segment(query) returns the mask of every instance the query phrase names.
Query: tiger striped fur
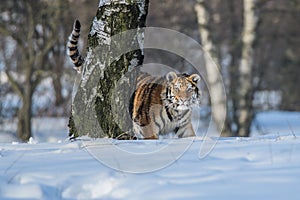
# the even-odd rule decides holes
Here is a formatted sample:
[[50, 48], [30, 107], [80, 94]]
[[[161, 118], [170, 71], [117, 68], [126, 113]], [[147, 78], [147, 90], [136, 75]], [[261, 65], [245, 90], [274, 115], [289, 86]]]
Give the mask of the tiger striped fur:
[[165, 77], [159, 77], [157, 78], [144, 74], [139, 77], [137, 81], [137, 90], [135, 91], [131, 110], [132, 110], [133, 128], [136, 137], [146, 139], [156, 139], [160, 136], [171, 132], [175, 133], [177, 137], [185, 137], [196, 136], [191, 123], [191, 115], [192, 113], [191, 106], [200, 103], [200, 93], [196, 83], [200, 81], [200, 76], [196, 74], [189, 75], [185, 74], [177, 74], [173, 72], [169, 72]]
[[80, 24], [79, 20], [75, 20], [73, 27], [73, 30], [69, 37], [67, 45], [68, 50], [68, 54], [71, 59], [71, 60], [75, 66], [74, 69], [79, 73], [81, 73], [82, 67], [83, 61], [84, 63], [84, 59], [80, 54], [78, 50], [78, 40], [79, 40], [81, 24]]

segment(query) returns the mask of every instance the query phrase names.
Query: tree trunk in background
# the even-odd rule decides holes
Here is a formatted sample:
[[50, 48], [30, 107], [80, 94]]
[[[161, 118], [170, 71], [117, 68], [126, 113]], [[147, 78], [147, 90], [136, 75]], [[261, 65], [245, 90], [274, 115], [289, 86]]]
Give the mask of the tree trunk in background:
[[[224, 113], [226, 116], [226, 107], [227, 105], [223, 87], [224, 89], [223, 81], [219, 78], [221, 78], [217, 72], [216, 74], [214, 69], [215, 67], [214, 63], [211, 62], [207, 54], [204, 54], [206, 64], [206, 68], [208, 84], [211, 100], [211, 104], [212, 116], [215, 123], [218, 129], [222, 134], [224, 136], [230, 136], [231, 133], [224, 124]], [[197, 14], [197, 18], [199, 26], [199, 31], [202, 43], [203, 48], [205, 52], [209, 53], [215, 63], [219, 66], [220, 62], [216, 53], [216, 48], [213, 43], [211, 39], [210, 30], [208, 29], [209, 21], [209, 14], [206, 9], [205, 0], [197, 0], [195, 6], [195, 10]], [[221, 73], [220, 68], [219, 73]]]
[[28, 141], [31, 136], [31, 130], [32, 132], [31, 126], [32, 110], [31, 112], [32, 102], [32, 92], [30, 88], [29, 88], [24, 92], [27, 93], [22, 96], [22, 107], [19, 109], [18, 114], [18, 119], [17, 134], [18, 138], [25, 142]]
[[24, 72], [25, 76], [25, 80], [22, 89], [19, 85], [21, 95], [20, 96], [22, 100], [22, 104], [18, 111], [18, 121], [17, 134], [18, 138], [25, 142], [29, 140], [29, 139], [32, 135], [31, 125], [32, 111], [32, 101], [33, 91], [35, 90], [37, 83], [36, 83], [32, 80], [33, 72], [33, 67], [32, 69], [34, 58], [33, 60], [34, 56], [32, 49], [33, 48], [29, 46], [27, 54], [28, 61], [23, 63], [25, 67]]
[[239, 109], [238, 114], [238, 136], [245, 137], [249, 136], [250, 134], [251, 123], [254, 115], [252, 103], [253, 97], [253, 88], [252, 83], [253, 77], [252, 73], [253, 67], [253, 57], [254, 51], [253, 46], [256, 36], [256, 32], [257, 20], [258, 18], [255, 12], [255, 0], [243, 0], [244, 8], [244, 24], [242, 36], [242, 45], [243, 43], [242, 51], [242, 55], [241, 62], [239, 68], [240, 79], [239, 84], [239, 100], [238, 105]]
[[[62, 105], [64, 101], [64, 99], [62, 93], [62, 89], [63, 87], [61, 81], [62, 74], [61, 71], [63, 70], [57, 70], [57, 72], [60, 72], [56, 75], [52, 75], [52, 79], [53, 87], [55, 95], [55, 105], [58, 106]], [[62, 67], [64, 65], [61, 65], [58, 67]]]
[[[239, 97], [238, 93], [239, 85], [239, 64], [240, 64], [242, 44], [241, 37], [242, 24], [240, 24], [242, 20], [241, 18], [242, 12], [241, 10], [243, 6], [242, 3], [234, 0], [227, 0], [226, 3], [227, 18], [224, 21], [228, 20], [227, 25], [222, 27], [225, 28], [231, 33], [227, 36], [226, 41], [227, 42], [226, 46], [228, 45], [226, 53], [229, 57], [227, 65], [228, 66], [227, 73], [227, 79], [226, 83], [227, 91], [227, 121], [226, 119], [228, 130], [232, 132], [231, 136], [237, 136], [238, 132], [238, 103]], [[224, 12], [222, 9], [218, 12]]]
[[39, 80], [34, 80], [33, 76], [35, 60], [37, 56], [35, 54], [34, 41], [33, 43], [34, 37], [35, 23], [34, 12], [33, 8], [28, 1], [27, 3], [26, 1], [25, 6], [28, 12], [28, 21], [27, 28], [28, 28], [22, 36], [25, 38], [24, 40], [28, 41], [28, 46], [24, 47], [22, 43], [18, 44], [25, 50], [24, 55], [24, 59], [22, 64], [24, 71], [23, 70], [25, 81], [21, 84], [19, 84], [17, 79], [12, 77], [7, 68], [7, 74], [10, 78], [9, 79], [11, 84], [15, 85], [15, 91], [19, 91], [20, 97], [22, 100], [22, 104], [18, 112], [18, 121], [17, 134], [18, 138], [25, 142], [29, 140], [32, 135], [31, 124], [32, 112], [31, 107], [32, 109], [32, 98], [33, 92], [38, 84]]
[[[143, 51], [141, 50], [143, 33], [139, 28], [144, 27], [148, 8], [148, 0], [108, 1], [100, 0], [97, 14], [93, 22], [88, 39], [88, 51], [83, 68], [83, 73], [80, 79], [75, 96], [73, 98], [72, 111], [69, 123], [70, 135], [77, 136], [87, 135], [91, 137], [109, 137], [116, 138], [122, 133], [130, 130], [131, 126], [131, 120], [129, 116], [128, 110], [130, 94], [133, 94], [134, 78], [138, 74], [138, 70], [132, 70], [137, 66], [142, 64], [143, 60]], [[132, 29], [136, 29], [131, 32], [130, 37], [126, 37], [115, 40], [113, 38], [119, 33]], [[129, 52], [121, 52], [126, 46], [130, 47], [134, 46], [136, 50]], [[129, 76], [121, 78], [126, 72], [130, 72]], [[116, 52], [120, 52], [123, 54], [115, 56]]]

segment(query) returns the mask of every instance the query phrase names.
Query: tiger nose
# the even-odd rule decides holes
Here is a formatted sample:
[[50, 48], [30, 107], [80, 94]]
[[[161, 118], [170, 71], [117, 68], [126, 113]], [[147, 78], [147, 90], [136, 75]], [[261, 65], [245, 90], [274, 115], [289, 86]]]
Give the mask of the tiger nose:
[[180, 97], [179, 101], [180, 99], [180, 103], [181, 101], [183, 103], [187, 101], [187, 97], [185, 95], [184, 97]]

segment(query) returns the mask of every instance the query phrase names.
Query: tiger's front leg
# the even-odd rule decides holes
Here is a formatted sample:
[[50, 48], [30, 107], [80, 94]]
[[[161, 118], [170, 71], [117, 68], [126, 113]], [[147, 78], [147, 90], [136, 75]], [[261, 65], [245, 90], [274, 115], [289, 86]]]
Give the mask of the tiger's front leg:
[[161, 105], [155, 104], [156, 105], [152, 105], [149, 110], [149, 115], [150, 123], [142, 128], [142, 132], [144, 140], [145, 139], [157, 139], [159, 138], [159, 134], [161, 130], [163, 125], [161, 121], [158, 116], [159, 116], [160, 110], [161, 112], [162, 107]]
[[180, 127], [176, 133], [176, 136], [179, 138], [189, 137], [193, 137], [196, 136], [191, 122], [190, 121], [187, 125]]
[[155, 128], [151, 126], [151, 124], [147, 126], [142, 128], [143, 130], [143, 139], [158, 139], [158, 133], [155, 129]]
[[159, 130], [157, 130], [157, 128], [151, 124], [151, 123], [145, 126], [141, 126], [135, 123], [133, 124], [135, 135], [136, 137], [140, 139], [158, 139], [158, 136]]

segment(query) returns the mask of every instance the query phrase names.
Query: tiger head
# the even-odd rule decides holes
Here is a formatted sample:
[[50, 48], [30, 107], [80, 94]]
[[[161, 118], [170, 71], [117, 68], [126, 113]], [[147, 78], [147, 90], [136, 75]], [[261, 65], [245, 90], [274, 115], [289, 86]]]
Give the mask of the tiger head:
[[167, 102], [167, 106], [176, 110], [186, 110], [190, 109], [192, 105], [197, 104], [200, 102], [200, 93], [197, 84], [201, 79], [199, 75], [195, 74], [190, 75], [186, 74], [181, 74], [177, 75], [177, 74], [173, 72], [169, 72], [166, 76], [167, 82], [165, 102]]

